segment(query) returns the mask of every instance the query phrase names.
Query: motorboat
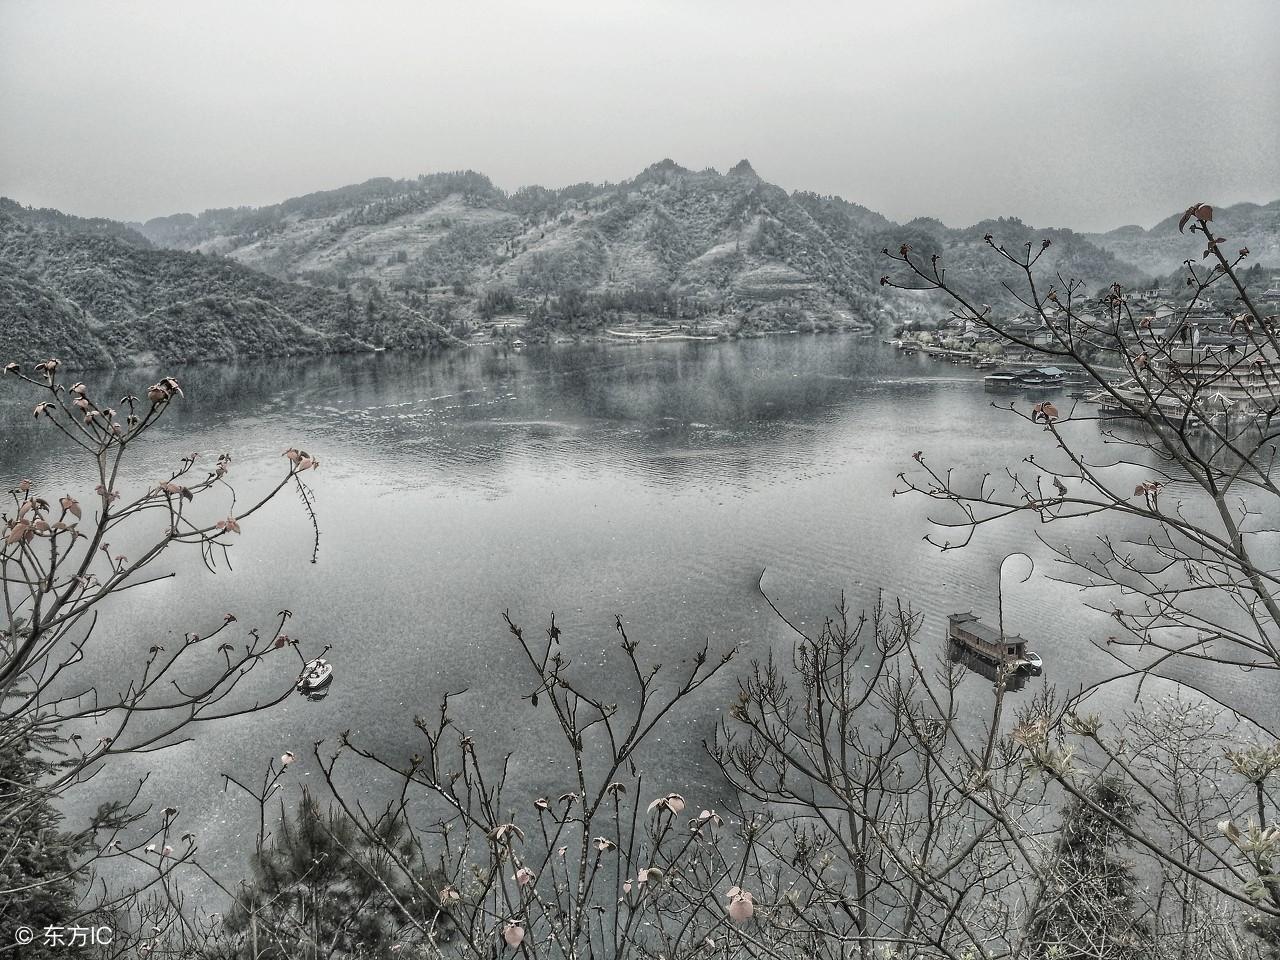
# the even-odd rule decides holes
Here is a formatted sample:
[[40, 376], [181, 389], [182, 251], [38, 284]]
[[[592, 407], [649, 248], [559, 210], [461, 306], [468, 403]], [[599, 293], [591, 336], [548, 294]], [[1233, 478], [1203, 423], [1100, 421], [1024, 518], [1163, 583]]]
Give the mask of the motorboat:
[[333, 665], [323, 658], [318, 658], [305, 664], [296, 686], [300, 692], [307, 693], [317, 690], [325, 686], [332, 680], [333, 672]]
[[1029, 670], [1034, 673], [1039, 674], [1043, 669], [1043, 661], [1038, 653], [1031, 651], [1026, 651], [1022, 657], [1022, 664]]

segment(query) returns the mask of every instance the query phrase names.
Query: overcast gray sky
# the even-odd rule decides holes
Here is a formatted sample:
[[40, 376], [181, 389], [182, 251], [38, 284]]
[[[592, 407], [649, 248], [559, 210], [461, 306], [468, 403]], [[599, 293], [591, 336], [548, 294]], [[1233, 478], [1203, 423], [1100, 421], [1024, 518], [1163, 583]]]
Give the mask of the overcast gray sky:
[[930, 214], [959, 226], [990, 216], [1015, 215], [1035, 224], [1104, 229], [1131, 222], [1147, 225], [1202, 198], [1219, 204], [1280, 198], [1280, 1], [1205, 3], [1131, 0], [958, 0], [762, 2], [755, 0], [321, 2], [83, 2], [0, 0], [0, 194], [80, 214], [132, 219], [219, 206], [263, 203], [371, 178], [473, 167], [504, 187], [625, 179], [662, 157], [723, 170], [745, 155], [761, 175], [788, 188], [839, 194], [900, 220]]

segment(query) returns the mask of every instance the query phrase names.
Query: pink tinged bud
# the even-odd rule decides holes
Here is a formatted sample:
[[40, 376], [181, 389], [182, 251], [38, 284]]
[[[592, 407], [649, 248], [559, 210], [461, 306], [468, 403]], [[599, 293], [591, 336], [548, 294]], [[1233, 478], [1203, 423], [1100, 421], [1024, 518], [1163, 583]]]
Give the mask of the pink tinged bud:
[[503, 938], [508, 947], [515, 949], [520, 946], [525, 937], [525, 932], [523, 926], [515, 922], [510, 922], [505, 925], [503, 932]]
[[513, 823], [504, 823], [497, 826], [488, 833], [489, 839], [499, 843], [511, 843], [517, 839], [523, 842], [525, 837], [523, 830]]
[[287, 766], [295, 762], [296, 756], [290, 751], [285, 751], [280, 758], [281, 765]]
[[34, 538], [35, 531], [31, 523], [25, 520], [19, 520], [12, 523], [8, 532], [5, 537], [5, 543], [12, 545], [21, 542], [29, 542]]
[[670, 793], [665, 796], [654, 800], [648, 806], [647, 811], [652, 813], [655, 809], [668, 811], [673, 814], [677, 815], [685, 809], [686, 803], [684, 798], [680, 795], [676, 793]]
[[520, 868], [513, 877], [520, 886], [526, 886], [533, 882], [536, 877], [535, 872], [530, 868], [526, 866]]
[[754, 906], [752, 894], [735, 886], [728, 891], [729, 903], [726, 912], [735, 923], [742, 924], [750, 920], [754, 913]]

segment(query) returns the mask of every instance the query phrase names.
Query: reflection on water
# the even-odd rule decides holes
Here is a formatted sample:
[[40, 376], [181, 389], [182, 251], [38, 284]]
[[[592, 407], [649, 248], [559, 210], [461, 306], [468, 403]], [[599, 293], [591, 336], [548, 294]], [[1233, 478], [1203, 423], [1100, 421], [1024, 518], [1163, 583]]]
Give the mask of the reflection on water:
[[[691, 343], [463, 351], [432, 357], [380, 354], [179, 370], [187, 396], [131, 462], [128, 485], [153, 487], [171, 461], [192, 451], [233, 453], [232, 477], [248, 499], [281, 470], [280, 451], [295, 445], [321, 456], [323, 467], [312, 478], [322, 535], [319, 563], [310, 564], [311, 523], [288, 497], [248, 521], [232, 552], [235, 570], [210, 577], [192, 555], [172, 557], [176, 578], [140, 588], [106, 609], [88, 656], [102, 683], [115, 687], [137, 673], [150, 645], [214, 626], [231, 610], [244, 625], [267, 624], [285, 606], [295, 612], [288, 629], [311, 657], [328, 643], [336, 680], [321, 703], [293, 697], [267, 715], [236, 718], [200, 731], [201, 741], [111, 768], [97, 782], [103, 791], [149, 773], [149, 797], [201, 820], [204, 855], [238, 870], [248, 824], [220, 788], [222, 770], [250, 776], [287, 749], [304, 759], [312, 743], [350, 729], [353, 739], [394, 759], [419, 751], [413, 716], [433, 713], [447, 690], [460, 714], [459, 727], [496, 756], [511, 752], [513, 774], [533, 796], [566, 792], [568, 771], [549, 743], [501, 614], [535, 631], [555, 612], [564, 653], [607, 702], [628, 696], [612, 622], [620, 615], [643, 658], [679, 672], [702, 647], [738, 651], [738, 664], [774, 653], [786, 662], [794, 637], [763, 601], [757, 583], [798, 627], [817, 630], [844, 590], [854, 611], [874, 604], [881, 590], [924, 611], [924, 637], [943, 637], [947, 611], [994, 606], [992, 572], [1006, 554], [1022, 549], [1051, 568], [1031, 517], [985, 527], [966, 549], [942, 553], [921, 541], [936, 503], [890, 494], [916, 449], [960, 475], [996, 477], [1031, 453], [1053, 456], [1048, 434], [993, 408], [976, 371], [933, 366], [856, 337], [800, 336], [711, 345]], [[1113, 675], [1117, 664], [1095, 644], [1112, 632], [1106, 617], [1083, 608], [1077, 591], [1041, 578], [1004, 591], [1005, 624], [1048, 654], [1056, 683], [1072, 689]], [[658, 728], [648, 757], [649, 783], [711, 808], [723, 786], [701, 746], [737, 693], [731, 668]], [[96, 483], [30, 414], [32, 401], [11, 382], [0, 386], [0, 485], [22, 478], [86, 492]], [[90, 388], [118, 397], [157, 379], [160, 371], [123, 371]], [[991, 701], [993, 679], [975, 669], [960, 685], [967, 704], [979, 715]], [[296, 663], [248, 676], [246, 693], [264, 693], [296, 678]], [[1271, 703], [1265, 687], [1250, 677], [1221, 694]], [[1096, 425], [1070, 426], [1084, 445], [1101, 446]], [[317, 775], [302, 758], [288, 774], [306, 784]], [[1118, 711], [1129, 704], [1119, 691], [1107, 703]]]
[[1007, 668], [1001, 668], [991, 661], [979, 656], [953, 640], [948, 642], [948, 661], [962, 665], [967, 669], [992, 683], [993, 687], [1002, 684], [1005, 692], [1016, 692], [1025, 688], [1030, 678], [1029, 671]]

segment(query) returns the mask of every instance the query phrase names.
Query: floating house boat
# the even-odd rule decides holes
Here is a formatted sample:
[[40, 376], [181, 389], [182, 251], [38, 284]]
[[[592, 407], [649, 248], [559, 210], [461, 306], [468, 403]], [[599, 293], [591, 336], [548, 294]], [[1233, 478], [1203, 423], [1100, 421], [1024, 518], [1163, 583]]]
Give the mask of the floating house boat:
[[1014, 392], [1022, 390], [1020, 379], [1020, 371], [1007, 370], [998, 370], [983, 377], [984, 389], [990, 392]]
[[1036, 368], [1023, 373], [1020, 378], [1022, 386], [1027, 388], [1042, 389], [1064, 386], [1066, 378], [1066, 372], [1057, 367], [1050, 366]]
[[971, 612], [949, 614], [948, 621], [948, 640], [966, 651], [988, 662], [998, 665], [1008, 665], [1019, 669], [1032, 666], [1033, 661], [1029, 660], [1026, 647], [1027, 641], [1019, 635], [1003, 635], [997, 630], [985, 624]]
[[984, 377], [984, 389], [993, 392], [1014, 392], [1027, 389], [1040, 391], [1062, 387], [1066, 381], [1066, 372], [1059, 368], [1050, 366], [1027, 369], [1007, 369], [998, 370]]

